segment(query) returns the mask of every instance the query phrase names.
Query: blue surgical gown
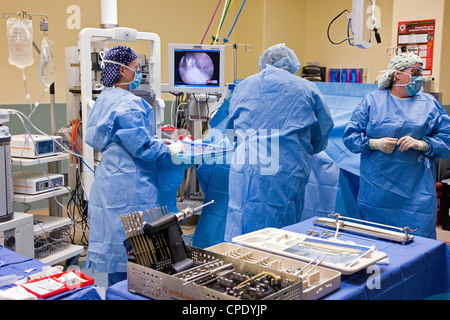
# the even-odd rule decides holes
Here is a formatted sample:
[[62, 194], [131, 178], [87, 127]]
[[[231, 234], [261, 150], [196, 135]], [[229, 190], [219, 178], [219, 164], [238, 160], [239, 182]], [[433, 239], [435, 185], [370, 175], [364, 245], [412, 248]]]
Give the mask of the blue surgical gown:
[[[413, 229], [418, 228], [416, 235], [434, 238], [435, 232], [437, 205], [436, 192], [436, 167], [435, 158], [446, 158], [450, 156], [450, 118], [442, 107], [432, 95], [421, 93], [409, 98], [401, 99], [392, 95], [389, 90], [379, 90], [367, 95], [365, 99], [356, 107], [344, 132], [343, 141], [346, 147], [354, 153], [361, 153], [360, 172], [360, 188], [357, 203], [362, 219], [402, 228], [407, 226]], [[374, 138], [390, 137], [399, 139], [404, 136], [408, 136], [428, 142], [429, 146], [426, 153], [412, 149], [401, 152], [397, 146], [393, 153], [388, 154], [369, 148], [369, 139]]]
[[[228, 208], [228, 181], [231, 155], [228, 155], [219, 161], [212, 163], [203, 163], [196, 169], [196, 174], [202, 190], [205, 196], [204, 204], [213, 200], [215, 202], [203, 208], [196, 227], [192, 243], [193, 246], [201, 248], [209, 247], [223, 242]], [[231, 147], [227, 139], [225, 129], [229, 113], [229, 105], [233, 91], [230, 91], [226, 99], [209, 123], [210, 127], [209, 133], [203, 138], [203, 142], [218, 145], [225, 147]]]
[[157, 168], [158, 162], [170, 157], [169, 149], [164, 143], [154, 138], [154, 131], [153, 108], [144, 100], [125, 90], [118, 88], [107, 88], [102, 91], [89, 114], [85, 139], [88, 145], [101, 152], [101, 161], [95, 172], [95, 177], [89, 197], [88, 212], [90, 229], [89, 236], [89, 245], [87, 253], [87, 267], [93, 267], [99, 272], [126, 272], [126, 265], [127, 257], [123, 242], [126, 238], [120, 215], [137, 211], [142, 211], [162, 205], [160, 201], [158, 172]]
[[263, 71], [244, 80], [237, 85], [230, 102], [230, 115], [226, 128], [234, 129], [237, 139], [237, 145], [229, 173], [229, 199], [225, 235], [225, 241], [231, 241], [234, 236], [268, 227], [278, 228], [299, 222], [303, 211], [305, 186], [308, 182], [313, 154], [318, 153], [326, 147], [329, 133], [334, 125], [327, 105], [318, 89], [313, 83], [294, 75], [283, 69], [267, 66]]

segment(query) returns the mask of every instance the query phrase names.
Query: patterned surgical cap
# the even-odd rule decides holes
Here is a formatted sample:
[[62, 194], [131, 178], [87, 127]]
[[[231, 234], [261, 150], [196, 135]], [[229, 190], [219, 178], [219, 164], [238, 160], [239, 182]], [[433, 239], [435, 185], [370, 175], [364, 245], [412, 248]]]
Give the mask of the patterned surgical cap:
[[101, 75], [101, 81], [105, 87], [109, 87], [113, 85], [120, 76], [120, 65], [113, 63], [105, 61], [106, 60], [114, 61], [121, 64], [127, 65], [131, 62], [137, 58], [137, 56], [131, 48], [124, 46], [119, 45], [112, 48], [104, 55], [103, 60], [103, 67]]
[[394, 73], [397, 71], [402, 70], [411, 66], [415, 64], [424, 64], [420, 57], [414, 54], [410, 53], [403, 53], [396, 56], [391, 60], [387, 70], [378, 78], [378, 89], [386, 89], [390, 87], [394, 79]]

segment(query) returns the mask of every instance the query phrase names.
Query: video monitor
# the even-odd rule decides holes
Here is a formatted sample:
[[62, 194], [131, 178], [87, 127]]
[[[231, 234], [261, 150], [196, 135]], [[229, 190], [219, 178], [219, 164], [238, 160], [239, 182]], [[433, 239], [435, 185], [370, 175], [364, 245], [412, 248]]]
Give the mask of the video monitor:
[[169, 44], [169, 81], [168, 85], [169, 91], [180, 93], [221, 93], [225, 91], [224, 75], [225, 47], [221, 45], [201, 45], [179, 44]]

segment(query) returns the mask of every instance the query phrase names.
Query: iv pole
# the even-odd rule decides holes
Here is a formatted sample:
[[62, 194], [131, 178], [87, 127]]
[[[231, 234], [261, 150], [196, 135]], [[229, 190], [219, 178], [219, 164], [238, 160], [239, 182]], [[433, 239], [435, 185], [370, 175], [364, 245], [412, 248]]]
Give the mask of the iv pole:
[[[28, 13], [27, 11], [20, 11], [16, 13], [7, 12], [2, 14], [3, 18], [8, 19], [10, 15], [16, 15], [21, 16], [25, 19], [31, 20], [33, 16], [40, 16], [43, 20], [40, 24], [40, 31], [44, 32], [45, 36], [48, 30], [47, 15], [43, 14]], [[55, 87], [53, 82], [49, 87], [50, 93], [50, 105], [51, 135], [57, 135], [56, 123], [55, 108]], [[49, 215], [53, 216], [62, 217], [62, 209], [55, 200], [54, 198], [49, 198]], [[48, 162], [48, 173], [61, 173], [61, 164], [60, 161]], [[32, 44], [37, 53], [41, 55], [41, 50], [33, 39]], [[58, 195], [56, 200], [60, 203], [62, 202], [62, 195]]]

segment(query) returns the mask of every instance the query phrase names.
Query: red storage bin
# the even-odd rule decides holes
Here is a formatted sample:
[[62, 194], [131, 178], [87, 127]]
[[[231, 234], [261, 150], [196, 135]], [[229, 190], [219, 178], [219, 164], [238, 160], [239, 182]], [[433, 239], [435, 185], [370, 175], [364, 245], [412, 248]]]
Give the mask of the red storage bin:
[[[94, 278], [88, 276], [83, 273], [80, 273], [73, 270], [61, 273], [38, 279], [30, 281], [21, 285], [25, 289], [39, 298], [43, 298], [43, 299], [71, 290], [76, 289], [94, 284]], [[70, 275], [70, 273], [74, 273], [75, 277], [76, 276], [84, 280], [74, 284], [68, 284], [60, 281], [62, 276], [66, 275]], [[40, 283], [43, 288], [47, 284], [52, 284], [59, 287], [49, 292], [44, 292], [46, 291], [40, 288], [39, 289]]]

